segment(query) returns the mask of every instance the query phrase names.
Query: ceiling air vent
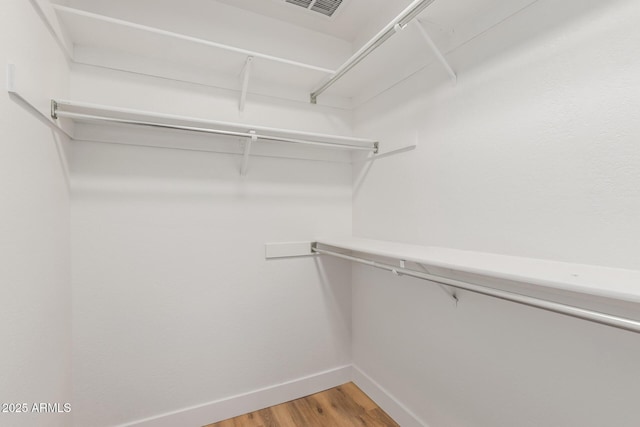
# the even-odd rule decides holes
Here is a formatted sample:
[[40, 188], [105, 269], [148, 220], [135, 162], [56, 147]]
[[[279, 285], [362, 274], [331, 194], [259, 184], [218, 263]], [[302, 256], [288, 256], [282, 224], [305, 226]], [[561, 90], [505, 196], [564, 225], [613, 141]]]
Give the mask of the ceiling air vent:
[[341, 4], [343, 0], [284, 0], [288, 3], [296, 5], [304, 8], [321, 14], [330, 17], [332, 16]]

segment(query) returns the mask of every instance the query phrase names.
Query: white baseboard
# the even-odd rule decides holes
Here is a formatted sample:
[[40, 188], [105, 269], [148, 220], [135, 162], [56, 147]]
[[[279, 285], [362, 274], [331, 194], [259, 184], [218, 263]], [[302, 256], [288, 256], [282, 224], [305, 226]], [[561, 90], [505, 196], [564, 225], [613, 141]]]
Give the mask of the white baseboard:
[[352, 380], [352, 366], [348, 365], [261, 389], [200, 405], [125, 424], [118, 427], [198, 427], [258, 410], [312, 394], [344, 384]]
[[357, 367], [353, 365], [352, 370], [352, 381], [379, 406], [383, 410], [402, 427], [430, 427], [422, 420], [379, 384]]
[[352, 381], [370, 397], [382, 409], [403, 427], [430, 427], [379, 384], [357, 367], [348, 365], [261, 389], [200, 405], [121, 425], [116, 427], [199, 427], [209, 424], [303, 397]]

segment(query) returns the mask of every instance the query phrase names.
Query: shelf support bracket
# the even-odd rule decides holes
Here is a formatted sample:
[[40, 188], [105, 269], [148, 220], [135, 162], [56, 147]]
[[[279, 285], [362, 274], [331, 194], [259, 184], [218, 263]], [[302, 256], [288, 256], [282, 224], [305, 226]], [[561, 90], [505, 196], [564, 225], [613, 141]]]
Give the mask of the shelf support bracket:
[[[400, 260], [399, 262], [399, 266], [401, 269], [405, 269], [405, 260]], [[393, 269], [392, 272], [395, 275], [399, 277], [403, 275], [403, 274], [398, 272], [397, 270]]]
[[455, 72], [449, 63], [444, 55], [437, 46], [425, 28], [421, 20], [416, 19], [416, 27], [441, 64], [449, 75], [454, 84], [457, 82], [457, 76]]
[[[459, 301], [457, 296], [456, 289], [451, 287], [440, 284], [439, 285], [440, 289], [451, 299], [454, 304], [454, 305], [457, 309], [458, 301]], [[431, 274], [431, 273], [425, 265], [418, 263], [418, 266], [424, 271], [429, 274]]]
[[[444, 293], [453, 301], [455, 307], [457, 307], [458, 299], [456, 294], [456, 290], [444, 285], [440, 284], [439, 286]], [[406, 260], [402, 259], [399, 262], [399, 270], [401, 271], [406, 269]], [[403, 276], [403, 273], [396, 270], [392, 268], [391, 273], [399, 277]], [[417, 263], [419, 267], [427, 273], [431, 274], [427, 268], [423, 264]]]
[[245, 64], [241, 73], [242, 75], [242, 85], [240, 98], [239, 103], [239, 111], [242, 112], [244, 111], [250, 78], [251, 71], [253, 59], [253, 56], [248, 56], [246, 60]]
[[247, 174], [250, 151], [252, 143], [257, 141], [257, 136], [255, 130], [248, 131], [251, 135], [250, 139], [246, 140], [245, 144], [243, 157], [240, 174], [244, 177]]
[[[9, 63], [6, 67], [6, 89], [10, 97], [18, 101], [41, 121], [54, 131], [72, 140], [73, 136], [58, 124], [52, 120], [44, 113], [33, 103], [27, 99], [20, 93], [18, 91], [16, 83], [16, 68], [14, 64]], [[57, 116], [55, 114], [57, 106], [52, 103], [51, 110], [52, 118], [56, 120]]]

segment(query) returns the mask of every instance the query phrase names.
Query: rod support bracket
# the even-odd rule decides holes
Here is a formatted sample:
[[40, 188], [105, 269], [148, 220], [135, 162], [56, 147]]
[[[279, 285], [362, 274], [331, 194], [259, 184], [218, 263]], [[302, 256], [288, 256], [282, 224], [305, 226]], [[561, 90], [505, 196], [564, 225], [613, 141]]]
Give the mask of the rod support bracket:
[[[400, 261], [399, 259], [399, 266], [401, 269], [405, 269], [405, 260], [401, 259]], [[403, 276], [403, 274], [398, 272], [398, 271], [394, 269], [392, 272], [393, 274], [399, 277]]]
[[406, 23], [404, 24], [402, 24], [398, 22], [398, 23], [395, 24], [394, 27], [393, 27], [396, 32], [399, 32], [405, 29], [407, 25]]
[[416, 19], [415, 24], [416, 28], [418, 29], [424, 40], [438, 60], [449, 76], [453, 83], [453, 84], [457, 84], [457, 75], [446, 58], [443, 53], [438, 47], [433, 40], [427, 31], [423, 23], [420, 19]]
[[248, 90], [250, 79], [252, 64], [253, 60], [253, 56], [248, 56], [246, 60], [243, 68], [241, 73], [243, 78], [241, 78], [242, 82], [241, 92], [238, 107], [240, 112], [243, 112], [245, 108], [246, 100], [248, 94]]
[[242, 163], [240, 173], [242, 177], [246, 176], [248, 168], [250, 153], [252, 143], [256, 142], [258, 138], [255, 130], [250, 130], [249, 133], [251, 135], [249, 139], [245, 142], [245, 144]]
[[50, 112], [51, 118], [53, 118], [55, 120], [59, 119], [58, 118], [57, 113], [58, 105], [56, 101], [52, 99], [51, 102], [50, 107], [51, 105]]
[[[449, 286], [447, 286], [443, 284], [439, 284], [439, 286], [444, 293], [453, 301], [455, 307], [457, 308], [459, 300], [458, 301], [457, 291], [456, 289]], [[418, 263], [418, 266], [424, 271], [429, 274], [432, 274], [427, 267], [423, 264]]]

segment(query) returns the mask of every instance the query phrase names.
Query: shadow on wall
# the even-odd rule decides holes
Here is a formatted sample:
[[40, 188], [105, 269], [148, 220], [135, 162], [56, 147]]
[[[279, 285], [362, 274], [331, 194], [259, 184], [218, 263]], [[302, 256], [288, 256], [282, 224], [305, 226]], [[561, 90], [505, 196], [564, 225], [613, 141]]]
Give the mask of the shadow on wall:
[[72, 190], [75, 196], [144, 197], [193, 197], [241, 200], [245, 198], [276, 200], [288, 200], [294, 198], [315, 200], [322, 199], [351, 200], [351, 164], [345, 163], [255, 156], [249, 159], [249, 170], [246, 177], [239, 176], [242, 156], [226, 153], [187, 151], [159, 148], [130, 146], [89, 142], [75, 142], [73, 149], [72, 176]]
[[[590, 0], [568, 0], [560, 2], [549, 0], [535, 0], [514, 14], [452, 49], [443, 52], [458, 75], [459, 83], [464, 83], [465, 74], [476, 68], [498, 61], [503, 57], [519, 51], [526, 51], [545, 38], [553, 38], [555, 34], [562, 36], [568, 26], [576, 25], [588, 26], [608, 9], [617, 7], [630, 0], [616, 0], [605, 2]], [[432, 62], [406, 78], [416, 80], [416, 84], [411, 85], [411, 89], [405, 87], [404, 92], [397, 96], [385, 96], [386, 91], [365, 102], [365, 104], [383, 95], [388, 111], [406, 104], [407, 97], [415, 94], [416, 90], [429, 91], [445, 85], [450, 90], [450, 80], [439, 63]], [[509, 33], [509, 37], [492, 37], [498, 28]], [[537, 62], [541, 60], [539, 56], [532, 57]], [[397, 93], [395, 85], [392, 92]], [[420, 79], [415, 78], [419, 73]], [[471, 43], [474, 47], [470, 48]]]
[[340, 319], [339, 323], [334, 324], [334, 327], [349, 331], [349, 336], [351, 333], [351, 263], [347, 261], [318, 256], [314, 256], [314, 261], [322, 286], [322, 290], [325, 297], [328, 314], [330, 319]]

